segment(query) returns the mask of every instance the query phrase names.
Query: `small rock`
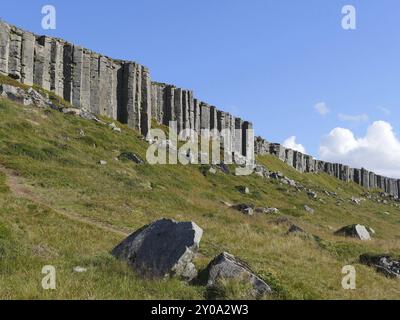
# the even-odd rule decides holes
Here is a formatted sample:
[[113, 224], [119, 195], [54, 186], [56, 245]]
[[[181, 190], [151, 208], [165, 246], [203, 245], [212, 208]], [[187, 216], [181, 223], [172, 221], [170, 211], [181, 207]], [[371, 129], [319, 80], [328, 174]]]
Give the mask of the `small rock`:
[[248, 204], [239, 204], [234, 206], [233, 207], [233, 208], [247, 215], [253, 215], [254, 211], [253, 210], [253, 206]]
[[317, 199], [318, 196], [316, 192], [312, 191], [308, 191], [307, 194], [310, 198], [315, 199]]
[[126, 160], [131, 161], [137, 164], [143, 164], [144, 162], [141, 158], [132, 152], [122, 152], [118, 157], [119, 160]]
[[250, 192], [249, 188], [245, 186], [236, 186], [236, 188], [240, 193], [245, 194], [249, 194]]
[[351, 199], [351, 203], [352, 202], [357, 205], [360, 205], [363, 199], [354, 197], [352, 197]]
[[222, 162], [216, 166], [220, 169], [221, 173], [222, 172], [225, 174], [229, 174], [230, 172], [229, 168], [225, 163]]
[[370, 234], [365, 226], [357, 224], [353, 225], [345, 226], [334, 233], [337, 235], [342, 235], [348, 237], [358, 238], [360, 240], [364, 241], [369, 240], [371, 239]]
[[277, 214], [279, 213], [279, 209], [275, 208], [267, 208], [263, 207], [265, 208], [257, 208], [254, 210], [258, 213], [273, 214]]
[[315, 212], [315, 210], [307, 205], [305, 205], [304, 208], [306, 211], [307, 212], [311, 214], [314, 214]]
[[269, 285], [253, 272], [247, 264], [239, 259], [228, 253], [223, 252], [212, 260], [209, 264], [206, 270], [207, 285], [208, 289], [218, 285], [221, 280], [230, 279], [235, 279], [239, 281], [243, 281], [248, 283], [252, 286], [253, 290], [253, 296], [257, 297], [261, 297], [267, 294], [273, 293]]
[[207, 171], [211, 174], [216, 174], [217, 172], [217, 170], [213, 167], [209, 167], [211, 168]]
[[83, 273], [87, 271], [87, 269], [83, 267], [77, 266], [73, 268], [73, 271], [76, 273]]
[[306, 234], [306, 232], [301, 228], [293, 224], [292, 226], [291, 224], [291, 226], [287, 232], [287, 234]]
[[220, 202], [224, 205], [228, 207], [232, 207], [232, 204], [228, 202], [221, 200]]

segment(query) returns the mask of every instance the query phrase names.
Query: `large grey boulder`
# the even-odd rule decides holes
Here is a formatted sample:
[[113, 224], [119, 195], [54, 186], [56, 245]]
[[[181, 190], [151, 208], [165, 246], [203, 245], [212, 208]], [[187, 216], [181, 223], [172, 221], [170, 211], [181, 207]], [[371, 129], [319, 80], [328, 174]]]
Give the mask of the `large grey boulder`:
[[370, 234], [368, 230], [365, 226], [357, 224], [353, 225], [345, 226], [334, 233], [337, 235], [341, 235], [343, 236], [356, 238], [363, 241], [367, 240], [371, 240], [371, 238]]
[[112, 250], [112, 255], [117, 258], [127, 261], [130, 266], [141, 276], [149, 278], [163, 278], [171, 276], [175, 276], [187, 280], [191, 280], [197, 276], [197, 271], [192, 261], [198, 249], [203, 232], [201, 228], [193, 222], [178, 222], [168, 219], [161, 219], [141, 228], [129, 236]]
[[252, 287], [254, 296], [259, 297], [273, 292], [269, 285], [253, 272], [247, 264], [239, 259], [228, 253], [223, 252], [212, 260], [209, 264], [205, 272], [207, 281], [207, 287], [211, 288], [218, 285], [221, 280], [228, 280], [232, 279], [249, 283]]
[[376, 255], [364, 254], [360, 256], [360, 262], [371, 267], [373, 267], [379, 272], [383, 273], [385, 276], [393, 278], [400, 278], [400, 259], [395, 259], [388, 255]]

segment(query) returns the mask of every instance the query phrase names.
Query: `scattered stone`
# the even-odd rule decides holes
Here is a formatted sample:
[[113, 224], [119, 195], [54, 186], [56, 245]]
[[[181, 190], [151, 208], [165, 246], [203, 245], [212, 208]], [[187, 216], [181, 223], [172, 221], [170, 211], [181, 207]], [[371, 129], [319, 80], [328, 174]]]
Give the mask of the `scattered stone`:
[[312, 191], [308, 191], [307, 194], [310, 198], [315, 199], [317, 199], [318, 196], [316, 192]]
[[363, 241], [370, 240], [371, 238], [370, 234], [365, 226], [357, 224], [352, 225], [346, 226], [342, 228], [335, 232], [336, 235], [341, 235], [343, 236], [356, 238]]
[[360, 256], [360, 262], [371, 267], [374, 267], [377, 271], [382, 273], [386, 276], [392, 278], [400, 278], [400, 259], [396, 259], [388, 255], [376, 255], [364, 254]]
[[249, 194], [250, 192], [249, 188], [245, 186], [237, 186], [235, 187], [240, 193], [245, 194]]
[[253, 208], [255, 208], [251, 205], [247, 204], [242, 203], [244, 204], [240, 204], [233, 206], [233, 208], [247, 215], [253, 215], [254, 211]]
[[310, 214], [314, 214], [315, 212], [315, 210], [307, 205], [304, 206], [305, 211], [309, 213]]
[[85, 135], [85, 133], [83, 129], [80, 129], [79, 131], [79, 135], [82, 137], [86, 136]]
[[352, 202], [357, 205], [360, 205], [363, 200], [364, 199], [358, 198], [357, 198], [353, 196], [351, 199], [351, 203]]
[[100, 160], [98, 163], [98, 164], [103, 165], [107, 165], [107, 161], [104, 160]]
[[255, 174], [261, 176], [259, 177], [269, 178], [270, 173], [268, 169], [264, 166], [259, 164], [257, 164], [254, 169], [254, 172]]
[[275, 208], [267, 208], [263, 207], [265, 208], [257, 208], [256, 207], [255, 212], [259, 213], [272, 214], [277, 214], [279, 213], [279, 209]]
[[225, 174], [230, 174], [230, 171], [228, 165], [224, 164], [226, 163], [221, 162], [221, 163], [216, 166], [221, 170], [219, 171], [223, 172]]
[[73, 272], [78, 273], [82, 273], [87, 272], [87, 269], [83, 267], [77, 266], [73, 268]]
[[287, 232], [287, 234], [306, 234], [306, 232], [301, 228], [293, 224], [292, 226], [291, 224], [291, 226]]
[[232, 207], [232, 204], [228, 202], [221, 200], [220, 202], [224, 205], [228, 207]]
[[161, 219], [139, 229], [133, 233], [112, 250], [112, 255], [117, 258], [126, 261], [140, 275], [147, 278], [163, 278], [171, 276], [175, 276], [187, 280], [191, 280], [197, 276], [197, 271], [192, 261], [198, 250], [199, 244], [202, 237], [203, 231], [198, 225], [193, 222], [178, 222], [168, 219]]
[[239, 259], [228, 253], [223, 252], [212, 260], [209, 264], [206, 270], [207, 285], [208, 289], [218, 285], [221, 280], [231, 279], [235, 279], [239, 281], [243, 281], [248, 283], [252, 286], [253, 290], [253, 296], [257, 297], [261, 297], [267, 294], [273, 293], [269, 285], [253, 272], [247, 264]]
[[217, 170], [213, 167], [209, 167], [211, 168], [207, 171], [211, 174], [216, 174], [217, 172]]
[[141, 158], [134, 153], [132, 152], [122, 152], [118, 157], [119, 160], [124, 160], [131, 161], [137, 164], [143, 164], [144, 162]]
[[121, 128], [117, 127], [117, 125], [113, 122], [114, 123], [110, 123], [109, 126], [113, 131], [121, 133], [122, 132]]

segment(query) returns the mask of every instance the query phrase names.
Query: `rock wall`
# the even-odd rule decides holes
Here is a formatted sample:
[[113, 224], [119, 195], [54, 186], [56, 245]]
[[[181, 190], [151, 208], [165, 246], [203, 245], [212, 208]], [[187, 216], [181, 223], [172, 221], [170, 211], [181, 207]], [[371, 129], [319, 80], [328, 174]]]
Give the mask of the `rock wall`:
[[294, 150], [288, 149], [279, 144], [271, 143], [260, 137], [255, 137], [255, 153], [261, 155], [265, 155], [269, 154], [278, 157], [279, 159], [300, 172], [317, 173], [323, 172], [342, 180], [348, 182], [352, 181], [367, 189], [380, 189], [398, 198], [400, 197], [400, 179], [394, 179], [378, 175], [363, 168], [361, 169], [352, 168], [346, 165], [336, 163], [332, 163], [314, 159], [313, 157]]
[[29, 86], [36, 85], [54, 93], [71, 103], [75, 107], [118, 120], [146, 135], [151, 127], [151, 120], [155, 119], [160, 124], [169, 125], [169, 121], [177, 121], [178, 132], [184, 129], [192, 129], [198, 132], [202, 129], [218, 129], [226, 160], [230, 161], [233, 156], [248, 156], [253, 158], [252, 154], [272, 154], [300, 172], [324, 172], [344, 181], [353, 181], [366, 188], [379, 188], [397, 197], [400, 192], [400, 180], [384, 177], [363, 169], [355, 169], [344, 165], [316, 160], [312, 157], [286, 148], [279, 144], [270, 143], [259, 137], [255, 138], [247, 129], [252, 129], [252, 124], [195, 98], [193, 91], [179, 88], [173, 85], [151, 81], [149, 70], [136, 62], [113, 59], [57, 38], [35, 35], [0, 21], [0, 74], [7, 75]]
[[[242, 156], [252, 151], [253, 140], [243, 140], [242, 136], [247, 137], [246, 133], [241, 133], [243, 121], [210, 105], [195, 98], [193, 91], [179, 88], [172, 85], [151, 81], [149, 70], [145, 67], [137, 63], [129, 61], [115, 60], [57, 38], [35, 35], [0, 21], [0, 74], [7, 75], [27, 85], [37, 85], [60, 96], [77, 108], [81, 108], [94, 113], [107, 116], [122, 122], [146, 135], [151, 127], [151, 119], [154, 118], [157, 122], [168, 126], [169, 121], [177, 121], [178, 132], [184, 129], [192, 129], [198, 132], [202, 129], [231, 129], [230, 133], [225, 132], [220, 137], [227, 155], [231, 157], [233, 153]], [[236, 127], [241, 132], [233, 132]]]

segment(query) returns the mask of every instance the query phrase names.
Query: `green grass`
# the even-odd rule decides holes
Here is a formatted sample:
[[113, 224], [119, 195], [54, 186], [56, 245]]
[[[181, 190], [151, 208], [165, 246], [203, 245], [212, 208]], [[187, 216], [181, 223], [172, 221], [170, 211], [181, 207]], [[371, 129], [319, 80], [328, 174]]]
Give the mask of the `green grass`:
[[[152, 221], [163, 217], [195, 222], [205, 230], [200, 246], [200, 253], [195, 262], [201, 271], [213, 257], [223, 251], [227, 251], [243, 259], [275, 289], [274, 299], [396, 299], [400, 297], [399, 280], [388, 279], [369, 268], [358, 263], [358, 256], [366, 252], [399, 254], [400, 210], [392, 204], [384, 205], [367, 200], [358, 206], [351, 203], [350, 198], [366, 191], [352, 183], [346, 183], [324, 174], [300, 174], [272, 156], [259, 157], [258, 161], [274, 171], [279, 171], [317, 192], [322, 201], [310, 199], [305, 192], [256, 176], [237, 177], [219, 172], [215, 175], [210, 174], [200, 166], [169, 165], [165, 166], [137, 165], [129, 161], [115, 161], [116, 157], [123, 151], [134, 152], [144, 159], [147, 147], [140, 134], [119, 123], [123, 133], [114, 132], [107, 126], [54, 111], [26, 107], [0, 99], [0, 164], [18, 173], [32, 195], [31, 200], [14, 194], [7, 186], [5, 175], [0, 173], [0, 299], [116, 299], [200, 299], [209, 297], [210, 293], [201, 285], [189, 285], [175, 279], [153, 281], [141, 279], [122, 262], [115, 260], [109, 253], [125, 236], [83, 221], [89, 221], [121, 230], [132, 231]], [[377, 231], [373, 241], [365, 242], [335, 236], [333, 232], [343, 226], [354, 223], [366, 224]], [[280, 215], [259, 215], [248, 217], [223, 205], [221, 200], [233, 203], [249, 203], [259, 206], [280, 208]], [[357, 290], [347, 291], [341, 288], [341, 268], [347, 264], [353, 264], [357, 271]], [[54, 265], [57, 271], [57, 289], [48, 291], [41, 289], [41, 268], [46, 265]], [[243, 298], [247, 289], [240, 284], [227, 283], [223, 288], [218, 288], [220, 298]], [[276, 224], [277, 217], [286, 217], [315, 237], [302, 237], [286, 234], [289, 224]], [[71, 272], [74, 266], [83, 266], [89, 270], [85, 273], [79, 274]], [[249, 186], [250, 194], [242, 194], [235, 188], [240, 185]], [[304, 204], [316, 209], [314, 215], [306, 214]], [[72, 214], [85, 220], [79, 221], [70, 219], [61, 213]], [[337, 198], [325, 195], [324, 190], [338, 193]], [[100, 160], [106, 160], [108, 164], [102, 167], [96, 163]]]

